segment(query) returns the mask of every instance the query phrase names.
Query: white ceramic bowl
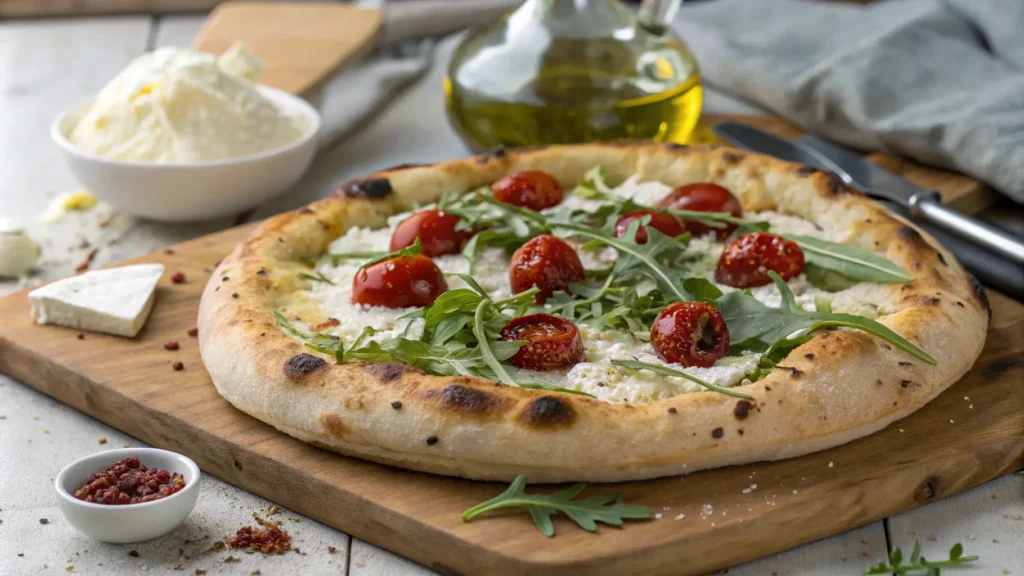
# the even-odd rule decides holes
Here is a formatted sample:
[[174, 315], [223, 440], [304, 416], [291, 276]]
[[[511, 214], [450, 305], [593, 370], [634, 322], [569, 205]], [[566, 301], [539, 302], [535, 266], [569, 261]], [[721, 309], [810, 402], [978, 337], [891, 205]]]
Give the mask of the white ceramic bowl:
[[[66, 520], [77, 530], [91, 539], [112, 543], [129, 543], [145, 541], [164, 535], [180, 525], [195, 507], [200, 491], [200, 469], [191, 459], [173, 452], [151, 448], [127, 448], [107, 451], [84, 457], [65, 467], [58, 475], [54, 483], [58, 507]], [[137, 457], [144, 466], [182, 474], [186, 484], [182, 490], [159, 500], [137, 504], [121, 505], [108, 505], [85, 502], [74, 497], [75, 490], [82, 486], [89, 475], [127, 457]]]
[[301, 98], [274, 88], [258, 86], [259, 91], [285, 112], [303, 118], [307, 130], [298, 140], [277, 148], [256, 154], [219, 160], [185, 163], [152, 163], [107, 159], [78, 148], [70, 142], [69, 136], [80, 119], [88, 112], [91, 101], [73, 107], [59, 114], [51, 126], [51, 137], [60, 149], [66, 162], [81, 184], [98, 198], [125, 212], [138, 216], [163, 221], [185, 221], [202, 220], [237, 214], [282, 193], [296, 183], [308, 168], [317, 150], [320, 117], [314, 108]]

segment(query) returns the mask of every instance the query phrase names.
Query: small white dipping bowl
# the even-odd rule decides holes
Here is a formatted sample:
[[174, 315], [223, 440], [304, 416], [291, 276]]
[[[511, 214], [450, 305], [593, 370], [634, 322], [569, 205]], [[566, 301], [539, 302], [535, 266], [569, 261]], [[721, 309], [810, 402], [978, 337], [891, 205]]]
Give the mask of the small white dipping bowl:
[[[169, 532], [181, 524], [194, 508], [200, 492], [200, 469], [191, 459], [173, 452], [151, 448], [128, 448], [107, 451], [84, 457], [65, 467], [56, 477], [55, 486], [58, 507], [66, 520], [83, 535], [98, 541], [112, 543], [135, 543], [156, 538]], [[74, 492], [83, 485], [89, 475], [106, 468], [120, 460], [136, 456], [142, 465], [181, 474], [186, 484], [182, 490], [169, 496], [151, 502], [123, 505], [109, 505], [86, 502], [74, 497]]]
[[183, 163], [165, 163], [126, 161], [104, 158], [76, 147], [69, 139], [71, 132], [92, 105], [91, 101], [71, 107], [58, 115], [51, 125], [51, 137], [60, 149], [66, 162], [81, 184], [98, 198], [120, 210], [136, 216], [164, 221], [196, 221], [238, 214], [282, 193], [296, 183], [309, 167], [317, 149], [320, 117], [316, 110], [301, 98], [268, 86], [258, 86], [259, 91], [285, 113], [298, 116], [304, 124], [305, 131], [299, 139], [283, 146], [255, 154], [226, 159]]

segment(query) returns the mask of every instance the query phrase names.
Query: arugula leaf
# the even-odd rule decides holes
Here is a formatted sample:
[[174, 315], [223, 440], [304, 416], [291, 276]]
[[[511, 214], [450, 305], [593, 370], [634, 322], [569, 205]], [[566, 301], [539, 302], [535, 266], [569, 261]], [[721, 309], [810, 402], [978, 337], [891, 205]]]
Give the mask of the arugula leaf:
[[763, 221], [748, 221], [739, 225], [733, 233], [733, 235], [737, 238], [749, 233], [760, 232], [767, 232], [770, 227], [770, 223]]
[[394, 258], [417, 255], [421, 254], [422, 249], [419, 237], [417, 237], [412, 245], [403, 248], [395, 252], [382, 255], [366, 262], [360, 266], [360, 270], [364, 269], [380, 262]]
[[[484, 316], [488, 308], [491, 304], [490, 300], [485, 298], [481, 300], [475, 311], [473, 331], [477, 339], [477, 344], [484, 361], [491, 369], [497, 377], [499, 381], [507, 385], [517, 386], [517, 384], [515, 380], [506, 370], [493, 351], [484, 327]], [[525, 345], [527, 343], [523, 340], [521, 344]]]
[[750, 395], [727, 388], [718, 386], [704, 381], [682, 371], [662, 365], [634, 360], [611, 359], [611, 364], [637, 370], [647, 370], [658, 374], [683, 378], [701, 386], [709, 390], [730, 396], [751, 400], [753, 399]]
[[537, 389], [555, 392], [559, 392], [596, 398], [596, 396], [586, 392], [567, 388], [547, 383], [539, 382], [519, 382], [518, 386], [522, 388], [531, 389]]
[[483, 298], [489, 297], [487, 293], [470, 275], [461, 273], [445, 273], [446, 276], [451, 277], [456, 277], [460, 279], [468, 285]]
[[873, 252], [853, 246], [831, 242], [810, 236], [779, 234], [784, 237], [795, 242], [803, 251], [806, 262], [841, 274], [854, 280], [885, 283], [907, 282], [913, 279], [908, 272], [889, 260]]
[[319, 271], [315, 271], [315, 274], [310, 274], [305, 272], [301, 272], [297, 275], [300, 278], [313, 281], [318, 282], [326, 283], [333, 286], [335, 283], [325, 276]]
[[722, 291], [715, 285], [707, 279], [698, 277], [692, 277], [683, 280], [683, 287], [695, 300], [712, 303], [723, 295]]
[[814, 286], [820, 289], [831, 292], [836, 292], [850, 288], [855, 284], [855, 281], [840, 273], [830, 269], [822, 267], [810, 262], [806, 262], [803, 271], [808, 281]]
[[317, 334], [308, 342], [304, 343], [304, 346], [309, 349], [327, 355], [334, 356], [336, 360], [340, 362], [344, 351], [344, 344], [342, 340], [336, 336], [321, 334]]
[[978, 560], [979, 556], [963, 556], [963, 544], [957, 543], [950, 549], [947, 560], [930, 562], [920, 555], [920, 541], [915, 539], [913, 551], [908, 562], [903, 564], [902, 552], [898, 546], [890, 552], [888, 562], [883, 561], [865, 570], [863, 574], [867, 576], [874, 575], [901, 575], [913, 573], [925, 573], [929, 576], [933, 575], [938, 576], [940, 567], [958, 567]]
[[556, 229], [561, 230], [611, 246], [619, 252], [620, 256], [615, 265], [616, 273], [622, 275], [632, 267], [639, 266], [646, 268], [647, 273], [654, 279], [661, 290], [677, 301], [688, 301], [694, 298], [683, 289], [684, 274], [682, 270], [663, 263], [667, 256], [680, 256], [685, 249], [685, 245], [676, 240], [665, 235], [653, 228], [648, 227], [648, 243], [640, 244], [628, 238], [634, 238], [639, 227], [639, 221], [633, 221], [623, 237], [616, 237], [611, 233], [573, 224], [562, 223], [553, 225]]
[[718, 306], [729, 328], [733, 347], [737, 350], [762, 350], [776, 342], [800, 330], [811, 332], [830, 327], [844, 327], [864, 331], [886, 341], [914, 357], [933, 365], [937, 363], [933, 358], [913, 344], [879, 322], [857, 315], [820, 311], [810, 312], [799, 309], [796, 305], [794, 295], [783, 280], [774, 272], [770, 270], [769, 275], [775, 283], [782, 296], [782, 305], [778, 308], [769, 307], [747, 294], [738, 291], [727, 294], [718, 299]]
[[652, 513], [650, 507], [638, 505], [625, 505], [621, 494], [614, 493], [577, 500], [573, 500], [586, 488], [586, 483], [580, 483], [566, 489], [550, 494], [526, 494], [527, 475], [521, 473], [503, 493], [465, 511], [462, 516], [463, 522], [468, 522], [489, 511], [509, 507], [519, 507], [526, 508], [538, 529], [544, 536], [553, 537], [555, 532], [551, 517], [555, 513], [560, 512], [565, 514], [584, 530], [595, 532], [598, 522], [620, 527], [625, 519], [645, 519], [651, 517]]
[[306, 340], [312, 339], [316, 334], [312, 333], [303, 332], [296, 327], [285, 317], [279, 312], [275, 310], [273, 314], [278, 325], [287, 332], [301, 339]]

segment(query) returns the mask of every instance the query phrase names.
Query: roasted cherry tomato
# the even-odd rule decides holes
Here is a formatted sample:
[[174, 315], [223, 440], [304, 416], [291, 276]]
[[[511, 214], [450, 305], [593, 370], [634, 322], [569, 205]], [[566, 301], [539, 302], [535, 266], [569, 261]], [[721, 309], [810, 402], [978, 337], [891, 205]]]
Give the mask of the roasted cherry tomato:
[[636, 244], [646, 244], [649, 238], [646, 228], [649, 226], [668, 236], [673, 237], [683, 234], [686, 230], [681, 220], [669, 214], [650, 210], [641, 210], [622, 215], [615, 224], [615, 236], [619, 237], [626, 233], [630, 224], [634, 221], [646, 216], [651, 216], [650, 222], [639, 227], [636, 236]]
[[[682, 186], [676, 189], [669, 195], [659, 202], [657, 206], [679, 210], [714, 212], [725, 212], [737, 217], [742, 216], [741, 206], [736, 198], [725, 188], [715, 184], [707, 183], [697, 183]], [[737, 228], [737, 224], [727, 223], [721, 228], [712, 228], [700, 222], [689, 220], [684, 220], [685, 227], [695, 236], [699, 237], [714, 231], [716, 239], [723, 240]]]
[[542, 313], [517, 318], [509, 322], [502, 330], [500, 336], [501, 340], [508, 341], [524, 340], [529, 343], [519, 349], [508, 361], [519, 368], [542, 371], [555, 370], [571, 366], [583, 361], [585, 357], [583, 343], [577, 326], [570, 320]]
[[709, 304], [701, 302], [676, 302], [662, 310], [653, 323], [650, 334], [650, 341], [660, 358], [667, 362], [688, 366], [711, 367], [716, 360], [727, 355], [730, 342], [730, 335], [726, 324], [719, 311]]
[[396, 308], [431, 305], [437, 297], [448, 289], [447, 283], [443, 274], [434, 261], [423, 255], [397, 257], [382, 261], [360, 270], [353, 279], [352, 302], [358, 304]]
[[472, 230], [455, 230], [460, 218], [440, 210], [428, 210], [412, 214], [398, 225], [392, 234], [390, 246], [390, 252], [396, 252], [413, 244], [416, 238], [420, 239], [423, 255], [431, 257], [458, 253], [473, 235]]
[[799, 275], [804, 269], [804, 254], [796, 243], [768, 233], [755, 232], [747, 234], [735, 240], [725, 248], [720, 257], [715, 274], [715, 279], [720, 283], [739, 288], [768, 285], [771, 281], [767, 271], [775, 271], [785, 281]]
[[491, 189], [494, 198], [501, 202], [538, 211], [558, 205], [562, 200], [563, 193], [561, 185], [549, 174], [539, 171], [520, 171], [505, 177], [492, 185]]
[[584, 268], [575, 249], [563, 240], [552, 235], [538, 235], [517, 249], [512, 257], [509, 271], [512, 293], [520, 293], [536, 286], [540, 291], [536, 298], [536, 303], [541, 304], [557, 290], [567, 291], [570, 283], [583, 281], [585, 277]]

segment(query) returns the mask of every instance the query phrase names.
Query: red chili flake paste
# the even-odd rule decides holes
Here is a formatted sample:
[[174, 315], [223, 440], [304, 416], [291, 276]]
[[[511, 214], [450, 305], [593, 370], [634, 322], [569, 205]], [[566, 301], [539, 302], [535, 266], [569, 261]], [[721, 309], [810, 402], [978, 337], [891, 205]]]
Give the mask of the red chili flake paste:
[[186, 275], [182, 272], [178, 271], [172, 274], [171, 279], [172, 283], [176, 284], [180, 284], [186, 282]]
[[114, 505], [134, 504], [148, 502], [164, 498], [182, 490], [185, 486], [184, 478], [180, 474], [146, 467], [134, 456], [119, 461], [107, 468], [89, 476], [82, 487], [75, 491], [75, 497], [86, 502]]
[[163, 345], [166, 350], [170, 351], [174, 351], [179, 350], [180, 346], [178, 340], [170, 340]]
[[260, 527], [246, 526], [239, 529], [234, 538], [227, 544], [234, 549], [245, 549], [252, 552], [260, 552], [264, 554], [283, 554], [292, 550], [290, 542], [291, 538], [285, 531], [280, 528], [281, 521], [268, 521], [254, 515], [254, 519]]

